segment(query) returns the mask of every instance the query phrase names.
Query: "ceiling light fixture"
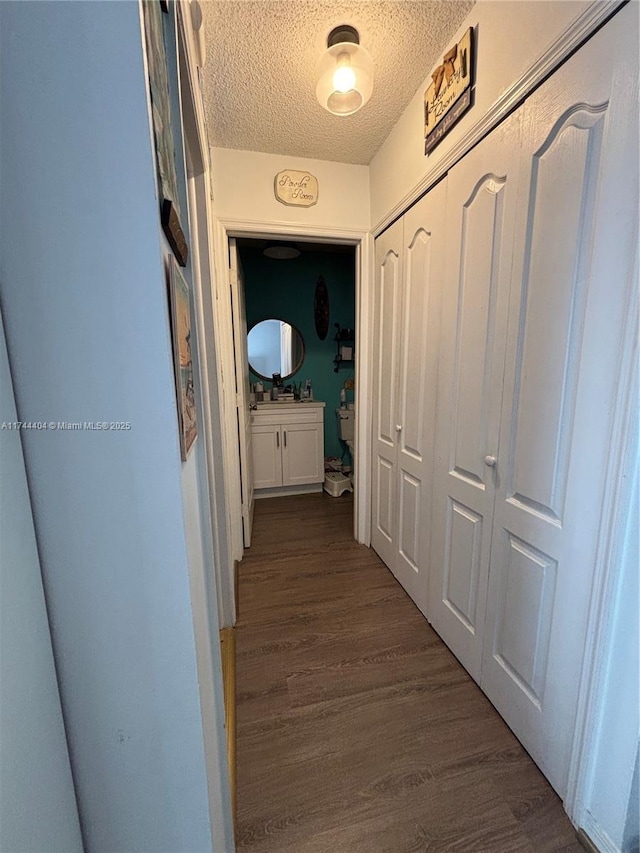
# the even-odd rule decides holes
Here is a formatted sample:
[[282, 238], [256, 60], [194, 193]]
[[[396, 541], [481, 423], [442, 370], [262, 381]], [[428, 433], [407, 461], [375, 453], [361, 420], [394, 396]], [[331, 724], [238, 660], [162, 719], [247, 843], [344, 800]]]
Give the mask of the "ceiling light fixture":
[[301, 255], [301, 251], [294, 244], [282, 242], [271, 242], [264, 248], [263, 253], [267, 257], [275, 259], [291, 259], [299, 257]]
[[358, 32], [353, 26], [341, 25], [332, 30], [327, 39], [327, 49], [318, 62], [316, 75], [317, 79], [316, 95], [320, 105], [335, 115], [344, 116], [351, 115], [364, 106], [372, 94], [374, 70], [373, 60], [367, 50], [360, 45]]

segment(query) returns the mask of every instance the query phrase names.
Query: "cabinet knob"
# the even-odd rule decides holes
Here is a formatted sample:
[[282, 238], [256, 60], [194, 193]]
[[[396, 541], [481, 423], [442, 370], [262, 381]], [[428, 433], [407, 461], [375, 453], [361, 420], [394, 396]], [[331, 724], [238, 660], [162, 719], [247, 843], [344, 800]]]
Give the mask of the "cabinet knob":
[[488, 455], [484, 457], [484, 461], [487, 466], [492, 468], [496, 466], [497, 460], [496, 456]]
[[402, 428], [402, 425], [398, 424], [397, 423], [395, 428], [397, 433], [401, 432]]

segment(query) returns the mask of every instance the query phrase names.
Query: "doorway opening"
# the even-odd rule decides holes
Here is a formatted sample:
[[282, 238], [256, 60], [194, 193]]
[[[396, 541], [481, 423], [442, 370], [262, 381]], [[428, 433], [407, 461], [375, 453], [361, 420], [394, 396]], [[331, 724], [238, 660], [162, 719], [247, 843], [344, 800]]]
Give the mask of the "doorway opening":
[[[319, 244], [336, 249], [347, 246], [354, 256], [355, 336], [353, 355], [355, 411], [355, 453], [353, 505], [353, 536], [358, 543], [369, 546], [371, 531], [371, 501], [369, 483], [372, 355], [371, 351], [373, 302], [371, 283], [373, 276], [373, 239], [368, 231], [322, 227], [310, 225], [298, 226], [256, 221], [218, 218], [214, 220], [214, 235], [216, 264], [214, 325], [216, 338], [219, 342], [217, 369], [220, 377], [223, 403], [221, 415], [223, 420], [224, 454], [231, 553], [233, 562], [230, 572], [230, 586], [235, 584], [238, 564], [242, 561], [245, 548], [240, 456], [240, 406], [236, 365], [243, 366], [244, 357], [238, 358], [236, 344], [247, 339], [247, 333], [234, 336], [234, 309], [238, 307], [238, 294], [234, 283], [237, 270], [233, 270], [232, 245], [234, 258], [238, 255], [236, 241], [253, 240], [268, 242], [294, 242], [298, 248], [311, 250]], [[247, 388], [247, 405], [243, 407], [242, 417], [250, 418], [248, 356], [246, 356], [247, 376], [240, 384], [241, 389]], [[298, 388], [309, 377], [317, 398], [319, 393], [313, 387], [313, 376], [306, 376], [304, 362], [295, 381]], [[327, 355], [328, 371], [336, 367], [333, 361], [338, 351], [334, 347]], [[314, 318], [314, 292], [307, 310]], [[274, 261], [278, 269], [285, 269], [288, 261]], [[336, 400], [324, 407], [335, 412]], [[263, 390], [272, 388], [272, 382], [263, 381]], [[329, 316], [329, 323], [346, 321]], [[317, 276], [311, 279], [312, 289], [317, 285]], [[235, 602], [228, 602], [235, 612]], [[247, 320], [244, 308], [240, 313]], [[337, 377], [346, 376], [339, 370]]]
[[[248, 401], [254, 423], [241, 456], [252, 482], [241, 476], [242, 493], [258, 498], [302, 494], [321, 490], [334, 498], [357, 489], [355, 423], [357, 415], [356, 342], [357, 247], [350, 243], [312, 242], [302, 239], [284, 240], [240, 236], [234, 240], [237, 254], [237, 288], [234, 310], [234, 357], [248, 363], [235, 366], [239, 382], [248, 381]], [[288, 412], [281, 428], [274, 422], [275, 413]], [[294, 425], [299, 412], [304, 412], [304, 424]], [[247, 346], [236, 338], [246, 335]]]

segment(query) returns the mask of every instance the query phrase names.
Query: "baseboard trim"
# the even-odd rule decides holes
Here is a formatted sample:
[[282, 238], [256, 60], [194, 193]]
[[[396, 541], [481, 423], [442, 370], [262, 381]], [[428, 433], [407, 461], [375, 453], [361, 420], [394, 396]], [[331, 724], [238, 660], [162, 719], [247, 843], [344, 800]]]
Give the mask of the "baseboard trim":
[[595, 821], [591, 815], [587, 813], [585, 822], [585, 826], [577, 830], [577, 838], [588, 853], [621, 853], [621, 849], [613, 841], [605, 830]]
[[233, 565], [233, 577], [234, 597], [235, 611], [234, 620], [234, 624], [236, 623], [239, 617], [239, 561], [234, 560]]
[[578, 840], [587, 852], [588, 853], [601, 853], [598, 849], [593, 843], [589, 837], [584, 830], [580, 829], [577, 833]]
[[316, 493], [322, 492], [323, 488], [324, 476], [323, 481], [319, 483], [314, 483], [306, 485], [289, 486], [259, 489], [254, 490], [254, 499], [259, 499], [276, 497], [293, 496], [305, 494]]
[[227, 734], [227, 756], [228, 760], [234, 830], [236, 826], [237, 809], [236, 756], [236, 640], [234, 628], [225, 628], [220, 631], [220, 640], [225, 709], [225, 723]]

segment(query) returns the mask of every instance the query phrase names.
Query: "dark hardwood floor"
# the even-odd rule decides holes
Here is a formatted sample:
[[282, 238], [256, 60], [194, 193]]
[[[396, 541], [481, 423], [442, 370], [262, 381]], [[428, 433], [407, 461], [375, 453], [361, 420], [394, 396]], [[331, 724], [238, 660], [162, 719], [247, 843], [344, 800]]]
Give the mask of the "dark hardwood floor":
[[253, 542], [240, 566], [237, 675], [238, 850], [259, 853], [419, 853], [423, 851], [566, 853], [583, 851], [556, 795], [486, 698], [435, 633], [374, 552], [352, 540], [352, 496], [333, 498], [323, 494], [256, 501]]

